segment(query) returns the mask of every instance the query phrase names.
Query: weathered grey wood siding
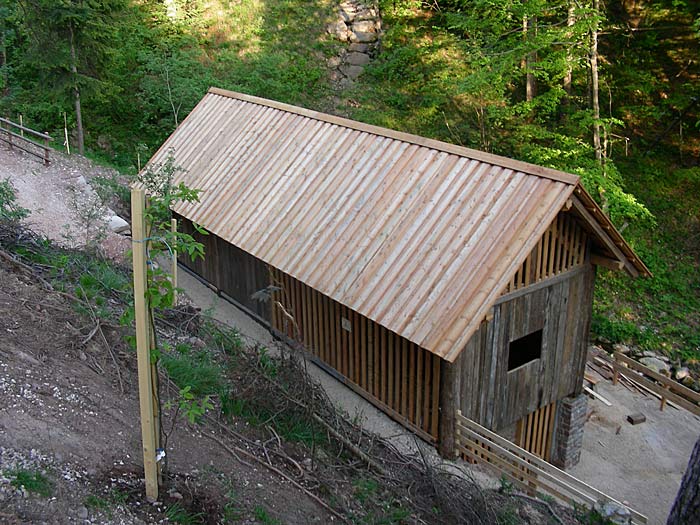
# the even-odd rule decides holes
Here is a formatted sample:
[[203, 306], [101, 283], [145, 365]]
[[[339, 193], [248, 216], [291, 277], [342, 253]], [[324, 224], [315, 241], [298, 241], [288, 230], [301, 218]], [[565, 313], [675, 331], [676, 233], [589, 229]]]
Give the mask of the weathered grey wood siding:
[[182, 254], [179, 258], [180, 262], [215, 287], [218, 291], [222, 292], [241, 305], [269, 323], [271, 319], [271, 303], [254, 300], [250, 297], [257, 291], [266, 288], [270, 283], [270, 277], [268, 267], [264, 262], [241, 250], [213, 234], [202, 235], [195, 231], [190, 221], [177, 215], [180, 231], [193, 235], [196, 240], [204, 244], [205, 248], [205, 258], [192, 261], [188, 255]]
[[[492, 320], [483, 322], [478, 330], [468, 343], [456, 363], [459, 368], [458, 378], [459, 405], [464, 415], [491, 429], [499, 430], [513, 424], [526, 415], [563, 397], [580, 393], [586, 356], [588, 334], [590, 326], [594, 269], [592, 265], [586, 264], [571, 271], [567, 278], [553, 279], [553, 285], [540, 287], [532, 292], [496, 305]], [[543, 329], [542, 352], [539, 358], [509, 372], [507, 364], [509, 342], [539, 329]]]

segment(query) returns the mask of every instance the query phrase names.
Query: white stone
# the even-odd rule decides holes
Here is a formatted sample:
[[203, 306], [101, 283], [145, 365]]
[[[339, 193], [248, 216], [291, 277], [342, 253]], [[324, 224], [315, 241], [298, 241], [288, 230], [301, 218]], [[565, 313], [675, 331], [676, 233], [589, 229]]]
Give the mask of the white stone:
[[358, 78], [363, 72], [364, 68], [360, 66], [350, 65], [346, 65], [341, 68], [341, 70], [349, 79], [354, 80]]
[[352, 32], [376, 33], [377, 30], [375, 22], [371, 20], [364, 20], [362, 21], [355, 21], [352, 25]]
[[355, 43], [359, 42], [360, 43], [370, 43], [375, 42], [379, 39], [376, 33], [366, 32], [354, 31], [350, 33], [349, 38], [351, 42]]
[[620, 353], [625, 354], [625, 355], [630, 353], [630, 348], [627, 346], [623, 344], [614, 344], [613, 346], [613, 350]]
[[344, 21], [340, 20], [333, 23], [327, 25], [326, 31], [340, 40], [344, 42], [348, 40], [348, 28]]
[[611, 502], [606, 502], [604, 503], [600, 502], [597, 506], [602, 517], [617, 525], [626, 525], [632, 523], [632, 517], [629, 509], [619, 504]]
[[689, 376], [690, 373], [688, 368], [686, 367], [681, 367], [675, 371], [675, 378], [676, 380], [681, 381], [685, 378]]
[[353, 43], [348, 46], [348, 51], [352, 52], [365, 53], [369, 51], [369, 47], [371, 47], [367, 44]]
[[129, 223], [122, 218], [117, 215], [113, 215], [108, 218], [107, 225], [110, 230], [116, 233], [120, 233], [128, 231], [130, 227]]
[[336, 57], [332, 57], [327, 60], [327, 65], [330, 69], [334, 69], [340, 66], [341, 62], [341, 61], [340, 57], [334, 56]]

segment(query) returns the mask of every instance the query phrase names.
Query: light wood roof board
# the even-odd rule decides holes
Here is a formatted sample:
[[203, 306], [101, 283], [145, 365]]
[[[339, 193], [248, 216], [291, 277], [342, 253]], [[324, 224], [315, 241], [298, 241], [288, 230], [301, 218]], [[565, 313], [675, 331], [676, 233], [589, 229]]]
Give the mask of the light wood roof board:
[[[581, 188], [576, 176], [452, 145], [283, 104], [212, 88], [152, 159], [151, 164], [163, 162], [171, 150], [176, 164], [184, 169], [174, 180], [202, 190], [200, 203], [176, 205], [175, 211], [242, 249], [439, 356], [452, 362], [556, 215], [575, 192], [588, 209], [593, 201]], [[629, 269], [638, 268], [626, 258], [634, 255], [619, 235], [605, 239], [618, 247]]]

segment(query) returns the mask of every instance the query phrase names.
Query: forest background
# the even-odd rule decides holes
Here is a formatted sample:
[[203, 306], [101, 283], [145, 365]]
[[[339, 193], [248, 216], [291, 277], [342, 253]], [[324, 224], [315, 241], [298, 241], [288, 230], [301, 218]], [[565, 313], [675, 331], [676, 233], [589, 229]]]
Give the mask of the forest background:
[[690, 0], [380, 0], [384, 30], [380, 51], [356, 83], [338, 87], [327, 64], [346, 47], [325, 30], [337, 16], [338, 1], [327, 0], [0, 0], [0, 114], [52, 135], [59, 150], [66, 125], [72, 149], [133, 174], [176, 127], [211, 86], [243, 92], [483, 150], [577, 174], [653, 272], [653, 278], [632, 280], [615, 272], [600, 271], [595, 295], [593, 337], [604, 342], [636, 345], [697, 367], [700, 359], [700, 3]]

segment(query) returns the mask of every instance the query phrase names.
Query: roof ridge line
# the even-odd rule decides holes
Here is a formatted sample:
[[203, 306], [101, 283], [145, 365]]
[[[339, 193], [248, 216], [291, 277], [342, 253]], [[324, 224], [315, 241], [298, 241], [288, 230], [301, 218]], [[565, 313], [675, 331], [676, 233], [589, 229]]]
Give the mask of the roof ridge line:
[[285, 103], [214, 87], [210, 87], [208, 93], [236, 99], [297, 114], [309, 118], [401, 141], [453, 154], [535, 176], [541, 177], [571, 185], [577, 185], [580, 179], [576, 175], [553, 169], [544, 167], [486, 152], [412, 134], [361, 122]]

